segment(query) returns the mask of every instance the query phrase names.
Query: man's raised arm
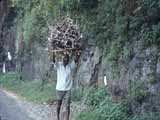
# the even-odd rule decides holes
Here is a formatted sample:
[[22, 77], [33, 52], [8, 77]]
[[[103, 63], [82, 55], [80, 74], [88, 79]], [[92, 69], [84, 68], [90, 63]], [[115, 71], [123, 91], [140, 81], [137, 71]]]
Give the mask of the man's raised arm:
[[61, 53], [57, 54], [56, 50], [54, 53], [53, 51], [52, 61], [52, 65], [56, 70], [58, 67], [58, 63], [62, 60], [62, 56]]

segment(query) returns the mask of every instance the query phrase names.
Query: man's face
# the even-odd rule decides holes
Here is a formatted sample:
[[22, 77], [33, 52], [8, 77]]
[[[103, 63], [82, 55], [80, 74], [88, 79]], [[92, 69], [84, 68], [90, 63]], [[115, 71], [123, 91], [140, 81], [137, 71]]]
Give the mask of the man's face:
[[66, 54], [66, 56], [64, 56], [63, 61], [64, 66], [66, 66], [69, 62], [69, 58]]

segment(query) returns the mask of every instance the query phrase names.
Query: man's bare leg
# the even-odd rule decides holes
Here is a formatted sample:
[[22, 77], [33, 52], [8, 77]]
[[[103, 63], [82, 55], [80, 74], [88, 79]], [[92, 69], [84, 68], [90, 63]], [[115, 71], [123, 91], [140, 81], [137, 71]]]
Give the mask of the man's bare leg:
[[67, 111], [66, 120], [69, 120], [70, 112], [70, 101], [67, 106]]
[[71, 97], [71, 92], [69, 90], [67, 94], [66, 105], [66, 120], [69, 120], [70, 114], [70, 109]]
[[57, 120], [60, 120], [60, 111], [62, 103], [62, 100], [57, 100]]

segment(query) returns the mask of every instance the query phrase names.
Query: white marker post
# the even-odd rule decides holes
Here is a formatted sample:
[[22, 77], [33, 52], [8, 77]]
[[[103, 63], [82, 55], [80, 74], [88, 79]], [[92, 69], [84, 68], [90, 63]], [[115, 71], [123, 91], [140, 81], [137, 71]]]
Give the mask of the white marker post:
[[11, 53], [9, 51], [8, 53], [8, 60], [11, 61], [12, 59]]
[[106, 75], [104, 77], [104, 85], [107, 86], [108, 85]]
[[3, 64], [3, 73], [6, 73], [6, 66], [4, 61]]

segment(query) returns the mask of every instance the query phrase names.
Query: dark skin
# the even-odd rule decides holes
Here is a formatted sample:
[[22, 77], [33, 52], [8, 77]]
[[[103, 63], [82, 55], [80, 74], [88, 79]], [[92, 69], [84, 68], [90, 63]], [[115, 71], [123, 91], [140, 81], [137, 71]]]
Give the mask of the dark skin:
[[[57, 100], [57, 120], [60, 120], [60, 113], [62, 102], [62, 100]], [[70, 112], [70, 100], [67, 102], [69, 102], [67, 106], [66, 105], [67, 109], [67, 111], [66, 114], [67, 112], [66, 116], [66, 120], [69, 120]]]
[[[62, 100], [57, 100], [57, 120], [60, 120], [60, 113], [62, 102]], [[63, 59], [63, 65], [66, 67], [68, 65], [69, 61], [69, 58], [66, 54]], [[67, 112], [66, 119], [69, 120], [70, 110], [70, 101], [67, 102], [69, 102], [67, 108]]]
[[[57, 100], [57, 120], [60, 120], [60, 113], [62, 102], [62, 100]], [[69, 57], [66, 53], [65, 55], [64, 53], [63, 62], [64, 67], [66, 67], [68, 65], [69, 61]], [[67, 106], [66, 105], [67, 109], [66, 116], [66, 120], [69, 120], [70, 112], [70, 101], [69, 99]], [[77, 64], [80, 54], [76, 54], [75, 61]], [[55, 62], [55, 58], [54, 61], [52, 62]]]
[[66, 54], [63, 59], [63, 65], [66, 67], [68, 64], [69, 62], [69, 58]]

